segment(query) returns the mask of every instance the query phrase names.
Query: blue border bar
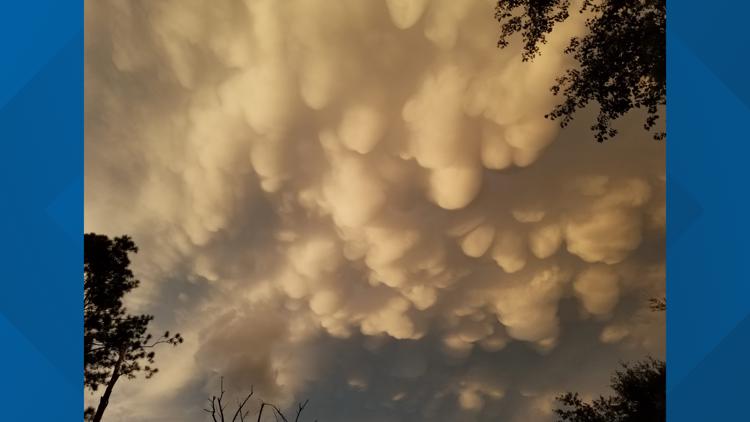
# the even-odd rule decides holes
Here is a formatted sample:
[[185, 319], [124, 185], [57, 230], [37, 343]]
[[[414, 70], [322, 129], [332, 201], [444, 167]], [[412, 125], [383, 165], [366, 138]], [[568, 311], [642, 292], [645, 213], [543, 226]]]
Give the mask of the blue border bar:
[[749, 117], [750, 83], [747, 61], [750, 53], [745, 26], [750, 7], [749, 2], [670, 0], [668, 4], [668, 119], [667, 169], [668, 181], [667, 204], [668, 209], [667, 268], [668, 310], [667, 318], [668, 418], [670, 422], [697, 421], [750, 421], [750, 409], [747, 405], [750, 375], [750, 280], [748, 276], [750, 257], [750, 202], [748, 198], [750, 175]]
[[31, 420], [78, 421], [82, 419], [83, 402], [82, 385], [82, 248], [83, 212], [84, 50], [82, 1], [34, 1], [6, 2], [0, 18], [0, 165], [0, 222], [1, 244], [0, 295], [0, 401], [3, 405], [1, 420], [12, 421]]

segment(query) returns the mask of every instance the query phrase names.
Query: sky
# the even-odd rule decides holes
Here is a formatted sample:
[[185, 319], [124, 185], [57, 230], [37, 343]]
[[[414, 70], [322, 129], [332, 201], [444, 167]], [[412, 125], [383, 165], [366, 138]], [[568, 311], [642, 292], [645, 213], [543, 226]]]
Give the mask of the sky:
[[158, 374], [150, 380], [121, 380], [105, 416], [110, 421], [206, 421], [205, 399], [217, 393], [222, 375], [229, 398], [242, 397], [253, 387], [256, 396], [286, 408], [308, 398], [307, 419], [334, 422], [467, 421], [551, 421], [555, 395], [576, 390], [588, 398], [606, 392], [610, 375], [620, 362], [664, 355], [665, 314], [650, 312], [648, 299], [665, 293], [665, 143], [652, 140], [637, 113], [623, 118], [617, 139], [599, 145], [589, 130], [595, 111], [585, 109], [566, 130], [543, 117], [558, 101], [548, 89], [571, 62], [561, 52], [569, 38], [584, 31], [579, 15], [558, 26], [536, 60], [522, 63], [518, 44], [498, 50], [492, 0], [388, 0], [104, 1], [86, 0], [85, 230], [110, 235], [130, 234], [140, 249], [132, 266], [142, 285], [128, 297], [129, 311], [155, 314], [154, 331], [180, 331], [186, 343], [157, 351]]

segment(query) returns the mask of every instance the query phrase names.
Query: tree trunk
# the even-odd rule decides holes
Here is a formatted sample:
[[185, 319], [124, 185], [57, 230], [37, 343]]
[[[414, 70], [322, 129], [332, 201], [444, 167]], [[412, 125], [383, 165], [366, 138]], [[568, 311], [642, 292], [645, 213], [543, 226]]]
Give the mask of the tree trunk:
[[102, 418], [104, 411], [109, 403], [109, 399], [113, 390], [115, 384], [121, 375], [120, 372], [125, 355], [125, 350], [121, 349], [119, 355], [118, 360], [115, 365], [112, 375], [107, 385], [104, 393], [101, 398], [95, 414], [91, 422], [100, 422]]

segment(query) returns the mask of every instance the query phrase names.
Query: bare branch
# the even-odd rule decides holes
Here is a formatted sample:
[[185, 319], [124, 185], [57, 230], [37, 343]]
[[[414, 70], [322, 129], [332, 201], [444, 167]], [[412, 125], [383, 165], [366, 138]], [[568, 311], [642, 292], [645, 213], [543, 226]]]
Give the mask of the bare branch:
[[[201, 410], [211, 415], [214, 422], [224, 422], [229, 420], [225, 418], [224, 411], [228, 406], [224, 402], [224, 396], [225, 392], [223, 382], [223, 377], [221, 377], [220, 386], [220, 393], [218, 397], [214, 395], [209, 401], [210, 406]], [[246, 417], [251, 413], [250, 410], [246, 410], [248, 402], [254, 395], [254, 387], [251, 385], [250, 393], [245, 396], [243, 400], [237, 400], [237, 407], [232, 415], [231, 422], [244, 422]], [[261, 422], [264, 410], [269, 406], [272, 410], [273, 416], [276, 421], [290, 422], [279, 407], [272, 403], [261, 400], [257, 416], [257, 421]], [[306, 408], [309, 402], [309, 399], [298, 404], [294, 422], [299, 422], [302, 413]]]
[[223, 375], [220, 379], [220, 395], [217, 401], [218, 401], [218, 405], [220, 417], [221, 421], [224, 422], [225, 418], [223, 412], [224, 408], [222, 405], [222, 401], [225, 391], [223, 387]]
[[265, 402], [261, 402], [261, 405], [258, 414], [257, 422], [260, 422], [263, 412], [264, 408], [266, 405], [266, 403]]
[[211, 409], [202, 409], [205, 411], [210, 414], [214, 422], [218, 422], [216, 418], [215, 395], [214, 397], [212, 397], [210, 401], [211, 405]]
[[268, 403], [268, 405], [272, 407], [275, 412], [281, 417], [284, 422], [288, 422], [287, 418], [285, 416], [279, 409], [276, 405]]
[[309, 399], [308, 399], [303, 403], [298, 405], [298, 410], [295, 418], [295, 422], [298, 422], [300, 416], [303, 411], [309, 402]]
[[254, 392], [253, 386], [251, 386], [251, 391], [244, 400], [240, 403], [238, 401], [238, 407], [232, 419], [232, 422], [235, 422], [237, 417], [239, 416], [241, 422], [243, 419], [242, 412], [245, 405], [249, 399], [253, 396]]

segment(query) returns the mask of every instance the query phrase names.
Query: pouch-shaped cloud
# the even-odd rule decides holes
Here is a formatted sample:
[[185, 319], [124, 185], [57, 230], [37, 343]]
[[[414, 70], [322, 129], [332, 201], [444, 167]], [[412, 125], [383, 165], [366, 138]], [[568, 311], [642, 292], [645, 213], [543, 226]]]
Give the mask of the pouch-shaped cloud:
[[622, 261], [632, 250], [636, 249], [642, 240], [641, 227], [642, 221], [641, 208], [650, 197], [650, 188], [644, 181], [639, 179], [611, 182], [607, 179], [595, 177], [578, 182], [580, 192], [593, 199], [587, 207], [570, 215], [565, 228], [565, 235], [569, 252], [576, 254], [588, 262], [601, 262], [612, 264]]
[[574, 288], [576, 293], [582, 302], [583, 306], [588, 312], [598, 315], [606, 314], [612, 311], [617, 302], [619, 295], [618, 276], [613, 269], [605, 265], [596, 265], [587, 268], [578, 275], [574, 283]]

